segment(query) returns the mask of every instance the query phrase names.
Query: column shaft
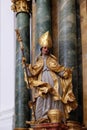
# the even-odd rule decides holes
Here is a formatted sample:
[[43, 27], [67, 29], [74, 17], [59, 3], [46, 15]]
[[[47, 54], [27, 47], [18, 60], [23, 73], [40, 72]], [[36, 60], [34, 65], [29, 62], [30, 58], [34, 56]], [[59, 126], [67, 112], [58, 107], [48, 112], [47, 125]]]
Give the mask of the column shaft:
[[36, 41], [35, 52], [36, 56], [37, 56], [40, 50], [40, 47], [38, 43], [38, 40], [41, 35], [47, 31], [50, 31], [51, 33], [51, 4], [50, 0], [37, 0], [36, 3], [36, 10], [37, 8], [36, 13]]
[[[76, 34], [76, 15], [75, 4], [75, 0], [60, 0], [59, 3], [59, 8], [60, 6], [59, 11], [59, 60], [60, 64], [65, 66], [68, 67], [74, 67], [73, 74], [73, 87], [74, 93], [78, 101], [78, 83], [77, 66], [77, 52], [76, 48], [77, 50]], [[78, 112], [74, 111], [75, 112], [71, 112], [70, 117], [71, 120], [78, 120]]]
[[[30, 120], [31, 117], [29, 111], [28, 102], [30, 98], [30, 93], [28, 89], [26, 88], [26, 84], [24, 80], [24, 75], [22, 65], [22, 54], [19, 43], [18, 42], [17, 40], [16, 42], [16, 75], [15, 90], [15, 128], [26, 128], [26, 120]], [[20, 30], [21, 36], [22, 38], [25, 51], [25, 56], [27, 60], [28, 63], [29, 61], [29, 46], [30, 48], [29, 43], [29, 14], [27, 13], [22, 12], [21, 14], [21, 12], [17, 14], [17, 26], [16, 28]]]

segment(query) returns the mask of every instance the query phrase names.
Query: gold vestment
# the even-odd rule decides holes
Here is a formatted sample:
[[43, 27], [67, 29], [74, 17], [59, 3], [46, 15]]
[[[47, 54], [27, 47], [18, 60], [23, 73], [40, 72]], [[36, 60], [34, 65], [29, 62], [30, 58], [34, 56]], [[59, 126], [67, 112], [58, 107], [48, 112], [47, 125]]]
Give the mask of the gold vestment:
[[[33, 67], [30, 63], [28, 67], [28, 68], [30, 72], [29, 80], [30, 88], [33, 89], [31, 88], [36, 88], [36, 89], [38, 93], [38, 94], [37, 98], [41, 96], [41, 97], [46, 98], [47, 93], [51, 94], [54, 101], [60, 100], [64, 105], [64, 108], [65, 118], [68, 118], [68, 113], [70, 113], [72, 109], [73, 110], [77, 108], [77, 104], [76, 99], [73, 93], [72, 82], [72, 69], [64, 67], [64, 66], [59, 65], [55, 56], [51, 55], [50, 54], [47, 58], [46, 63], [47, 67], [49, 68], [50, 74], [54, 82], [54, 86], [53, 87], [48, 83], [41, 81], [42, 72], [44, 64], [42, 56], [40, 56], [38, 57], [36, 62], [34, 66]], [[62, 93], [63, 92], [61, 96], [59, 92], [58, 93], [58, 89], [59, 85], [62, 89]], [[25, 80], [27, 83], [26, 77], [25, 75]]]

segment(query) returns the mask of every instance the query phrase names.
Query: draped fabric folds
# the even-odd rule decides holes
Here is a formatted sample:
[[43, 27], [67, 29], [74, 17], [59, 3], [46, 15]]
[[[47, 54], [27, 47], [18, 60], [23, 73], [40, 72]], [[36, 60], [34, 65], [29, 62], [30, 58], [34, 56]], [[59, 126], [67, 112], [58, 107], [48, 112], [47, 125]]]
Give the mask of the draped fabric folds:
[[[30, 87], [31, 89], [35, 88], [37, 90], [36, 109], [39, 101], [39, 108], [41, 104], [44, 104], [44, 101], [42, 100], [49, 100], [47, 101], [49, 102], [45, 101], [47, 107], [48, 106], [46, 113], [42, 114], [42, 112], [41, 113], [38, 117], [37, 119], [41, 117], [39, 116], [46, 116], [48, 110], [56, 108], [58, 109], [58, 105], [62, 103], [61, 107], [59, 108], [61, 110], [62, 110], [65, 115], [66, 118], [68, 118], [68, 113], [72, 112], [70, 111], [76, 109], [77, 105], [76, 99], [73, 93], [72, 82], [72, 69], [70, 68], [66, 68], [63, 66], [59, 65], [55, 56], [51, 55], [50, 55], [46, 57], [40, 56], [38, 57], [35, 65], [33, 67], [30, 63], [28, 67], [29, 73], [29, 81]], [[44, 73], [47, 74], [48, 75], [43, 77]], [[27, 83], [26, 77], [25, 75], [25, 80]], [[36, 112], [36, 117], [37, 115], [37, 110]], [[43, 111], [45, 111], [45, 109], [43, 108], [44, 109]], [[45, 106], [43, 105], [42, 105], [43, 107]], [[61, 108], [62, 107], [64, 108], [61, 109]], [[41, 110], [42, 111], [42, 107]], [[41, 100], [38, 100], [39, 99]]]

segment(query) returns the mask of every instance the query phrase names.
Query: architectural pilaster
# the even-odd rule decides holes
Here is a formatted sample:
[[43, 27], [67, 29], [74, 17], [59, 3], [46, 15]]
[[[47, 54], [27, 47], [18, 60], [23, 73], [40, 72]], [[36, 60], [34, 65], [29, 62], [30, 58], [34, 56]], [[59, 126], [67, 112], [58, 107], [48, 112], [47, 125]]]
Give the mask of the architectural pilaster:
[[52, 0], [52, 8], [51, 12], [52, 16], [52, 32], [53, 46], [53, 53], [58, 59], [58, 42], [59, 28], [58, 24], [59, 20], [59, 15], [58, 17], [59, 13], [59, 1], [57, 0]]
[[35, 61], [35, 48], [36, 34], [36, 0], [32, 0], [32, 40], [31, 53], [31, 61], [33, 65]]
[[83, 122], [87, 129], [87, 115], [86, 117], [87, 113], [87, 0], [80, 0], [80, 16], [81, 30], [81, 35], [82, 49], [82, 63], [83, 77]]

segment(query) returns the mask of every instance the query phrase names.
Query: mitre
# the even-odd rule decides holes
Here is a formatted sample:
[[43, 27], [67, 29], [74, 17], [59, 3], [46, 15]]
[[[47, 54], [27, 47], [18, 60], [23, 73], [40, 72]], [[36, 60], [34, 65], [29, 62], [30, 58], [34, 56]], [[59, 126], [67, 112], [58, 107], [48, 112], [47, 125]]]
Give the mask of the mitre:
[[52, 41], [51, 36], [48, 30], [47, 32], [46, 32], [40, 36], [39, 41], [40, 46], [42, 47], [46, 47], [51, 48], [52, 46]]

